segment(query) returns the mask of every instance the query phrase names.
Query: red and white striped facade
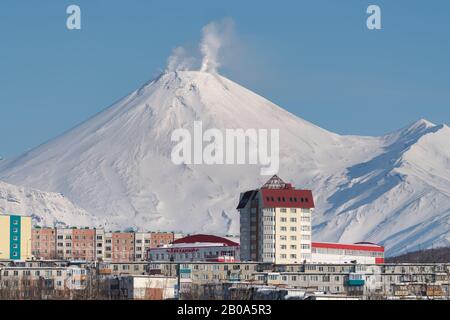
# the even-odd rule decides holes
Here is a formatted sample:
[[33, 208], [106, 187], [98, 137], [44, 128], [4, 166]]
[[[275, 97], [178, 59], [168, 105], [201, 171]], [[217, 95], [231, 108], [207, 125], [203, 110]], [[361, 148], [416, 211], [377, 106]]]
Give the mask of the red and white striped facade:
[[312, 242], [312, 263], [331, 263], [336, 264], [347, 263], [376, 264], [380, 264], [384, 263], [384, 247], [376, 244], [370, 243], [343, 244], [337, 243], [332, 243]]

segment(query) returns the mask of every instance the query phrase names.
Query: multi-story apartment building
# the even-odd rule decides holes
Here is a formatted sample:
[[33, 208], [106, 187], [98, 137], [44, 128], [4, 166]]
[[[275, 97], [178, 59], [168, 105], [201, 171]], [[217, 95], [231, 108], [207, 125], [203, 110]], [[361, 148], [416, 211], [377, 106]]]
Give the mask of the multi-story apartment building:
[[53, 259], [57, 259], [57, 244], [56, 237], [57, 239], [56, 228], [36, 227], [32, 229], [32, 238], [31, 242], [32, 248], [32, 255], [39, 258], [48, 260]]
[[134, 261], [135, 235], [133, 232], [114, 232], [111, 237], [112, 243], [112, 248], [111, 254], [113, 262], [121, 262]]
[[104, 235], [103, 240], [104, 238], [104, 251], [103, 249], [104, 255], [104, 261], [112, 261], [113, 259], [112, 253], [113, 251], [112, 246], [113, 248], [112, 241], [112, 237], [113, 233], [111, 232], [105, 232]]
[[72, 255], [74, 260], [95, 261], [96, 259], [96, 229], [90, 229], [87, 228], [83, 229], [72, 229]]
[[280, 264], [299, 263], [311, 260], [311, 215], [314, 208], [314, 202], [311, 190], [297, 190], [290, 184], [285, 182], [275, 175], [259, 189], [247, 191], [241, 194], [239, 203], [237, 208], [240, 213], [240, 229], [241, 261], [256, 261]]
[[145, 261], [148, 249], [172, 243], [174, 238], [173, 233], [157, 232], [106, 232], [102, 229], [90, 228], [47, 228], [35, 227], [32, 232], [32, 245], [34, 258], [45, 259], [77, 260], [90, 261], [124, 262], [133, 261]]
[[144, 261], [146, 258], [146, 254], [147, 250], [151, 248], [151, 233], [147, 232], [139, 232], [135, 233], [135, 249], [134, 247], [135, 255], [135, 260], [138, 261]]
[[0, 259], [22, 260], [31, 258], [32, 251], [31, 238], [32, 238], [31, 231], [31, 217], [27, 216], [14, 215], [0, 214]]
[[72, 249], [72, 237], [73, 229], [65, 228], [58, 228], [56, 231], [56, 243], [57, 259], [68, 260], [73, 260]]
[[135, 245], [134, 249], [135, 257], [135, 261], [145, 261], [147, 257], [147, 251], [152, 248], [156, 248], [162, 246], [170, 244], [174, 241], [174, 234], [167, 232], [135, 232]]
[[96, 229], [96, 233], [95, 238], [96, 238], [95, 243], [95, 248], [96, 260], [99, 261], [104, 261], [106, 257], [105, 256], [105, 241], [106, 239], [105, 234], [106, 234], [104, 230], [102, 229]]
[[150, 248], [156, 248], [165, 245], [171, 244], [174, 240], [174, 235], [173, 233], [165, 232], [153, 232], [151, 233], [150, 244]]

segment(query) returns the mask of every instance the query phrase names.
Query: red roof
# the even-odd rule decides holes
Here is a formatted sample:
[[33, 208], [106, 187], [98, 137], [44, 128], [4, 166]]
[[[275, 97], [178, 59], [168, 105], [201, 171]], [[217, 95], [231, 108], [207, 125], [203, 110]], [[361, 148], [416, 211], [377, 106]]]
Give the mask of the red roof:
[[291, 188], [292, 189], [260, 189], [261, 194], [263, 202], [263, 206], [266, 208], [302, 208], [309, 209], [315, 207], [312, 192], [311, 190], [299, 190]]
[[221, 243], [225, 246], [239, 246], [239, 244], [230, 240], [218, 236], [210, 235], [199, 234], [197, 235], [193, 235], [182, 238], [179, 239], [174, 241], [173, 244], [194, 243]]
[[379, 245], [373, 244], [366, 245], [356, 244], [346, 244], [332, 243], [328, 243], [312, 242], [312, 248], [328, 248], [333, 249], [354, 250], [368, 251], [377, 252], [384, 252], [384, 247]]

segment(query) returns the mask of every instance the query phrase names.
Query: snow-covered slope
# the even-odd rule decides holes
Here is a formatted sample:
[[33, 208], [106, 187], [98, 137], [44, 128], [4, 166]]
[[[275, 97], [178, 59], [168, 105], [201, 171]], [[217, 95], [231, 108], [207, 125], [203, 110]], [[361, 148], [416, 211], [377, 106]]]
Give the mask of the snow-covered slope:
[[37, 190], [14, 186], [0, 181], [0, 213], [8, 213], [13, 214], [15, 213], [29, 215], [31, 216], [35, 225], [46, 226], [73, 226], [98, 225], [100, 221], [83, 210], [77, 207], [61, 194], [55, 193], [44, 192]]
[[422, 120], [405, 129], [382, 138], [386, 146], [381, 154], [366, 162], [348, 168], [345, 177], [328, 199], [328, 203], [315, 220], [316, 225], [315, 234], [319, 239], [347, 242], [366, 240], [386, 244], [389, 255], [417, 249], [450, 245], [450, 129], [444, 125], [437, 126]]
[[447, 200], [450, 189], [448, 176], [450, 137], [447, 127], [420, 121], [407, 128], [383, 137], [342, 136], [329, 132], [291, 114], [258, 95], [217, 74], [193, 71], [177, 71], [163, 74], [91, 119], [61, 136], [19, 157], [0, 164], [0, 178], [12, 183], [65, 194], [75, 203], [114, 226], [174, 230], [190, 232], [239, 233], [239, 220], [235, 208], [240, 192], [263, 184], [269, 178], [259, 175], [259, 166], [242, 166], [174, 165], [169, 157], [174, 144], [169, 140], [174, 129], [183, 128], [192, 131], [193, 121], [202, 120], [204, 129], [253, 128], [280, 128], [280, 176], [295, 183], [298, 187], [314, 189], [317, 206], [315, 240], [374, 241], [385, 243], [391, 253], [402, 251], [406, 242], [411, 246], [436, 240], [443, 244], [449, 241], [444, 234], [450, 226], [433, 224], [431, 219], [442, 219], [448, 211]]

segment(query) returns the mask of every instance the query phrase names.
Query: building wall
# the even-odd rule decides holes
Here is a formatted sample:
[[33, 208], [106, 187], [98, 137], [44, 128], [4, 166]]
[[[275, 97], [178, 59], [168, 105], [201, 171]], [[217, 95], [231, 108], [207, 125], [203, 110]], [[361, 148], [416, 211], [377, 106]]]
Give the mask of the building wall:
[[96, 261], [95, 249], [96, 229], [72, 229], [72, 255], [74, 260]]
[[223, 258], [232, 261], [239, 260], [240, 253], [239, 246], [194, 246], [190, 247], [169, 247], [153, 248], [148, 251], [148, 260], [153, 261], [168, 262], [172, 261], [179, 262], [202, 261], [217, 261]]
[[334, 264], [355, 262], [359, 264], [379, 264], [384, 263], [384, 249], [382, 246], [359, 244], [350, 244], [328, 243], [322, 243], [314, 242], [312, 245], [312, 261], [316, 263], [327, 263]]
[[150, 235], [150, 242], [151, 248], [155, 248], [164, 245], [171, 244], [174, 240], [174, 235], [173, 233], [165, 232], [151, 232]]
[[31, 217], [14, 215], [0, 215], [0, 259], [24, 260], [31, 258], [31, 253], [32, 249], [31, 244]]
[[96, 260], [99, 261], [105, 261], [105, 231], [102, 229], [96, 229], [96, 239], [95, 244], [96, 256]]
[[134, 249], [135, 245], [134, 244], [135, 238], [134, 233], [126, 233], [116, 232], [112, 234], [112, 262], [119, 262], [134, 261]]
[[[36, 258], [45, 259], [53, 259], [120, 262], [121, 261], [145, 261], [147, 249], [163, 244], [169, 244], [173, 242], [174, 237], [173, 233], [159, 232], [144, 232], [136, 233], [106, 232], [102, 229], [90, 228], [33, 228], [31, 245], [33, 254]], [[7, 244], [10, 242], [3, 242]]]
[[69, 260], [73, 260], [72, 249], [73, 251], [72, 244], [72, 237], [73, 229], [65, 228], [58, 228], [57, 231], [57, 258], [60, 259]]
[[10, 259], [10, 217], [7, 215], [0, 215], [0, 259]]
[[241, 249], [240, 253], [241, 255], [240, 257], [242, 261], [250, 261], [252, 260], [251, 256], [250, 231], [250, 219], [251, 217], [250, 212], [250, 208], [244, 208], [240, 210], [240, 243]]
[[135, 233], [135, 250], [134, 248], [135, 254], [135, 260], [138, 261], [142, 261], [146, 260], [146, 253], [149, 248], [150, 250], [151, 244], [151, 233], [147, 232], [137, 232], [139, 233]]
[[37, 258], [46, 259], [57, 259], [56, 244], [56, 228], [32, 228], [32, 239], [31, 243], [32, 247], [32, 255]]
[[286, 264], [307, 262], [311, 261], [311, 209], [293, 208], [275, 208], [275, 235], [276, 239], [275, 250], [275, 263], [280, 264]]
[[20, 221], [21, 228], [20, 226], [21, 233], [20, 237], [21, 237], [21, 252], [20, 259], [22, 260], [29, 259], [32, 257], [31, 248], [32, 250], [31, 239], [32, 221], [31, 217], [26, 217], [22, 216], [21, 218], [20, 216], [21, 223]]

